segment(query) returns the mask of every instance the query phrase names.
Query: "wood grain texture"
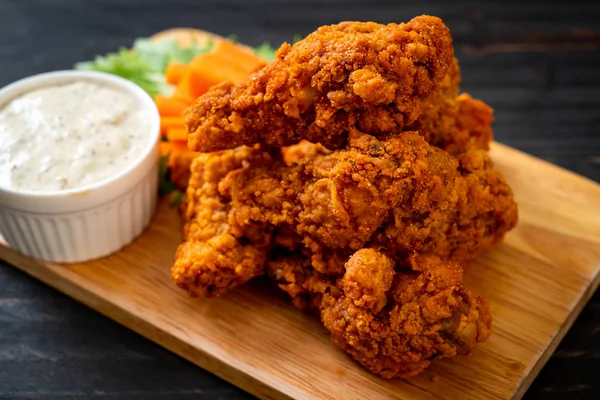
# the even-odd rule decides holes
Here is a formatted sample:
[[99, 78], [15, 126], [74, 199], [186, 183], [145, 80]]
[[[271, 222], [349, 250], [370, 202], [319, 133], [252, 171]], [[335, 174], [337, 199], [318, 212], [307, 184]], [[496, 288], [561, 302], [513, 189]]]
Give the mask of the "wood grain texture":
[[[317, 320], [294, 309], [283, 297], [268, 289], [260, 280], [220, 298], [201, 302], [189, 298], [171, 282], [169, 273], [174, 251], [180, 239], [180, 222], [176, 212], [163, 202], [148, 230], [132, 244], [117, 254], [91, 262], [66, 266], [33, 261], [5, 247], [0, 247], [1, 258], [178, 354], [257, 396], [266, 399], [431, 399], [508, 399], [521, 397], [559, 342], [597, 286], [600, 276], [600, 216], [597, 212], [600, 195], [600, 185], [503, 145], [494, 144], [490, 155], [514, 189], [520, 209], [520, 224], [508, 236], [505, 242], [477, 259], [466, 269], [466, 283], [476, 293], [486, 295], [491, 302], [494, 319], [494, 334], [470, 356], [438, 361], [423, 375], [410, 381], [385, 381], [366, 372], [332, 344]], [[441, 377], [436, 385], [431, 378]]]

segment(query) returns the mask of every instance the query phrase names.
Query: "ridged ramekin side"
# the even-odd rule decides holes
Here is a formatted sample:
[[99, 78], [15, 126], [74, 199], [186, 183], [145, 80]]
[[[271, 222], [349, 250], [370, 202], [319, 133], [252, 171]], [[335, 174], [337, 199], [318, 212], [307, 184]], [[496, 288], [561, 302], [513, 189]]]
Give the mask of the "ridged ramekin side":
[[136, 238], [150, 222], [156, 206], [158, 170], [155, 164], [146, 175], [127, 192], [100, 205], [81, 211], [70, 213], [38, 213], [19, 210], [0, 204], [0, 231], [9, 245], [22, 253], [35, 258], [56, 262], [81, 262], [101, 257], [116, 252]]

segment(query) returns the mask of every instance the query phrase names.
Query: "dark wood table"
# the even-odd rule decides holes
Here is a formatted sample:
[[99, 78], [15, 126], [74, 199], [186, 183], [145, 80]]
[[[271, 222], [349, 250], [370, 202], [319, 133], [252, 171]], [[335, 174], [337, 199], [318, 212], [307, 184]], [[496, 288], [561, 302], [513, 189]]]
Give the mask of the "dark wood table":
[[[0, 86], [34, 73], [69, 68], [76, 62], [131, 44], [133, 39], [175, 26], [197, 27], [224, 35], [235, 34], [244, 42], [255, 45], [265, 41], [278, 44], [296, 34], [305, 35], [320, 25], [346, 20], [404, 21], [423, 12], [441, 16], [451, 28], [463, 74], [463, 89], [491, 104], [496, 110], [495, 134], [498, 141], [545, 159], [600, 182], [600, 4], [572, 1], [559, 3], [543, 1], [471, 1], [467, 2], [371, 0], [171, 0], [0, 0]], [[243, 399], [251, 396], [0, 261], [0, 399]], [[526, 395], [526, 399], [600, 398], [600, 384], [597, 371], [600, 366], [600, 293], [596, 293]]]

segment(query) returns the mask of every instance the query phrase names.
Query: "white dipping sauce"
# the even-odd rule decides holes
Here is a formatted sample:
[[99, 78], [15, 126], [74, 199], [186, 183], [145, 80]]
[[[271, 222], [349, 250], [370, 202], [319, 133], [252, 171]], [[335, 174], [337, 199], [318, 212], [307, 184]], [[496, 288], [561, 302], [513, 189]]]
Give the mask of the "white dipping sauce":
[[73, 83], [42, 88], [17, 97], [0, 110], [0, 186], [16, 190], [27, 190], [43, 192], [77, 188], [98, 182], [120, 172], [136, 159], [150, 140], [157, 140], [150, 137], [150, 119], [139, 101], [130, 94], [110, 86], [82, 80]]

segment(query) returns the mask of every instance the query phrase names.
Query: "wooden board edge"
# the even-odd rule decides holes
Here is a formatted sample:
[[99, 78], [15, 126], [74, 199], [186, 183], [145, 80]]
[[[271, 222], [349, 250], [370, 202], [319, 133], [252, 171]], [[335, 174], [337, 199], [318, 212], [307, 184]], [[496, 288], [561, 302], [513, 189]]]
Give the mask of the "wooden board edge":
[[[490, 152], [499, 151], [513, 154], [525, 159], [533, 163], [549, 169], [553, 172], [562, 174], [569, 179], [572, 179], [583, 183], [598, 191], [598, 195], [600, 196], [600, 183], [584, 176], [535, 156], [496, 141], [491, 141]], [[494, 158], [492, 153], [491, 157], [493, 162]]]
[[529, 372], [525, 374], [523, 379], [517, 388], [512, 400], [520, 400], [525, 394], [557, 348], [583, 310], [586, 305], [594, 294], [600, 283], [600, 268], [597, 273], [581, 295], [565, 321], [558, 330], [547, 346], [531, 368]]
[[34, 259], [23, 255], [0, 242], [0, 258], [14, 267], [105, 316], [179, 356], [243, 390], [261, 399], [270, 400], [295, 400], [284, 393], [208, 354], [191, 346], [175, 336], [147, 322], [123, 308], [98, 295], [74, 282], [54, 273]]

